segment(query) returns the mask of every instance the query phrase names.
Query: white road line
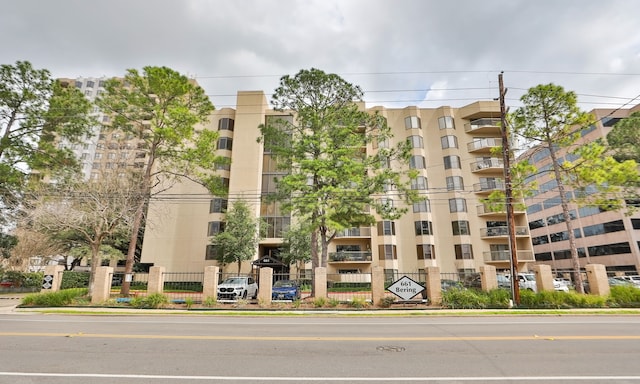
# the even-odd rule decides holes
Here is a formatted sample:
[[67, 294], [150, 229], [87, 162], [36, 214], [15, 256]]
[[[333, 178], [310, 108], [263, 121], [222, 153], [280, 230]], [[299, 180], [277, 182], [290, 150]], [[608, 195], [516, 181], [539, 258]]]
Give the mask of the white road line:
[[470, 382], [537, 381], [557, 382], [568, 381], [598, 381], [602, 382], [621, 381], [640, 381], [640, 376], [517, 376], [495, 377], [272, 377], [214, 376], [195, 376], [161, 375], [115, 374], [102, 374], [80, 373], [75, 374], [35, 372], [0, 372], [0, 376], [27, 377], [55, 377], [78, 378], [99, 378], [122, 379], [158, 379], [181, 380], [207, 380], [230, 381], [249, 381], [253, 382], [284, 381], [310, 382], [315, 381], [356, 382], [360, 381], [367, 382]]

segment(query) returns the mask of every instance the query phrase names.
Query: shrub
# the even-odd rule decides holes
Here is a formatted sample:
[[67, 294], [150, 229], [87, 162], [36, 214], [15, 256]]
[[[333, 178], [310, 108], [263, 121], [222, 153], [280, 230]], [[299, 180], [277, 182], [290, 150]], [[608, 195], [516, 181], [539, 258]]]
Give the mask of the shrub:
[[159, 293], [155, 293], [147, 296], [136, 297], [131, 300], [130, 305], [136, 308], [154, 308], [152, 309], [162, 308], [168, 305], [169, 301], [168, 297]]
[[484, 294], [480, 291], [470, 289], [458, 288], [453, 288], [444, 292], [442, 296], [442, 305], [445, 307], [455, 309], [482, 309], [486, 308], [489, 302], [488, 295]]
[[202, 304], [206, 307], [215, 307], [217, 304], [217, 298], [212, 296], [207, 296]]
[[55, 292], [39, 293], [31, 294], [24, 297], [22, 301], [22, 305], [52, 307], [59, 307], [69, 305], [79, 300], [83, 297], [87, 295], [87, 288], [75, 288], [73, 289], [66, 289]]
[[318, 298], [314, 298], [313, 303], [314, 307], [319, 308], [324, 307], [327, 303], [327, 298], [323, 297], [316, 297]]
[[498, 288], [500, 289], [495, 289], [487, 292], [487, 297], [488, 301], [487, 304], [487, 308], [509, 308], [510, 306], [511, 294], [509, 290]]
[[397, 299], [393, 296], [383, 296], [385, 297], [381, 298], [378, 304], [379, 307], [384, 308], [389, 308], [396, 300]]
[[369, 306], [369, 304], [365, 298], [360, 296], [356, 296], [352, 298], [353, 299], [349, 302], [349, 306], [360, 309], [365, 308]]
[[341, 302], [337, 299], [333, 298], [329, 298], [326, 304], [328, 307], [333, 308], [337, 307], [340, 303]]
[[90, 272], [65, 271], [62, 276], [61, 289], [78, 288], [87, 288], [89, 283]]
[[193, 306], [194, 302], [194, 299], [189, 297], [185, 299], [185, 305], [187, 309], [189, 309]]
[[610, 294], [607, 300], [607, 305], [614, 307], [640, 307], [640, 289], [636, 288], [632, 286], [625, 286], [622, 285], [618, 286], [612, 286], [610, 290]]

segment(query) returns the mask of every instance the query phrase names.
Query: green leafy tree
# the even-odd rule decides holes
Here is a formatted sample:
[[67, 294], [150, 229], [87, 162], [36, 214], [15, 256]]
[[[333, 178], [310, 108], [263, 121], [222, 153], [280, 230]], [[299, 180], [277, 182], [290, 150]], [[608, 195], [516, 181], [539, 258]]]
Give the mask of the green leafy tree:
[[[365, 208], [369, 207], [382, 218], [392, 220], [399, 217], [407, 211], [407, 205], [417, 201], [417, 194], [409, 188], [410, 178], [418, 175], [402, 168], [409, 163], [410, 151], [409, 143], [403, 141], [395, 147], [385, 145], [392, 135], [385, 119], [377, 113], [371, 115], [357, 104], [362, 101], [362, 90], [334, 74], [329, 74], [317, 69], [302, 70], [293, 77], [283, 76], [273, 96], [272, 103], [275, 110], [291, 113], [294, 119], [269, 119], [260, 128], [265, 151], [273, 156], [283, 174], [276, 179], [277, 191], [269, 197], [311, 228], [311, 244], [320, 244], [320, 253], [315, 245], [311, 247], [312, 268], [327, 265], [328, 245], [339, 231], [346, 228], [372, 225], [377, 218]], [[405, 201], [390, 201], [384, 192], [389, 186], [394, 188], [393, 199]], [[366, 148], [374, 143], [380, 144], [374, 153], [368, 153]]]
[[[213, 174], [210, 170], [215, 169], [216, 164], [224, 162], [224, 158], [214, 155], [218, 136], [216, 131], [195, 128], [207, 122], [210, 113], [215, 109], [201, 87], [185, 76], [169, 68], [147, 66], [141, 71], [130, 69], [123, 79], [112, 79], [105, 84], [106, 93], [97, 102], [103, 112], [111, 116], [110, 128], [120, 130], [139, 139], [139, 153], [144, 152], [145, 160], [138, 169], [142, 176], [140, 191], [146, 198], [140, 202], [132, 228], [125, 268], [127, 274], [132, 272], [139, 235], [149, 198], [169, 188], [172, 183], [187, 179], [199, 182], [215, 194], [224, 194], [221, 179]], [[128, 296], [130, 284], [126, 280], [120, 293]]]
[[281, 251], [279, 255], [284, 263], [288, 265], [295, 265], [297, 274], [296, 279], [300, 280], [300, 272], [304, 269], [304, 265], [311, 260], [311, 250], [312, 246], [311, 241], [311, 231], [299, 223], [298, 224], [290, 227], [285, 233]]
[[53, 185], [44, 186], [29, 204], [31, 208], [26, 219], [26, 226], [47, 234], [58, 237], [60, 233], [73, 233], [75, 238], [80, 242], [80, 246], [74, 247], [75, 251], [83, 251], [87, 246], [90, 250], [91, 272], [89, 283], [89, 294], [93, 293], [93, 285], [97, 269], [101, 264], [103, 252], [107, 249], [105, 241], [119, 232], [130, 228], [141, 200], [145, 200], [138, 189], [137, 178], [125, 178], [105, 175], [98, 180], [87, 183], [79, 179], [65, 180]]
[[[592, 203], [601, 204], [606, 201], [610, 208], [620, 208], [622, 201], [616, 194], [620, 187], [637, 178], [637, 172], [632, 163], [619, 163], [605, 153], [605, 148], [597, 142], [579, 143], [581, 129], [594, 123], [594, 116], [578, 109], [576, 93], [564, 90], [560, 85], [548, 84], [534, 87], [521, 97], [522, 107], [518, 108], [512, 116], [513, 129], [514, 133], [535, 144], [535, 151], [546, 150], [550, 158], [549, 176], [557, 182], [557, 188], [563, 217], [567, 231], [576, 288], [580, 293], [584, 293], [573, 223], [569, 211], [570, 199], [567, 195], [567, 189], [573, 189], [580, 198], [575, 202], [587, 204], [586, 195]], [[576, 160], [571, 161], [559, 159], [564, 153], [573, 154]], [[588, 189], [595, 189], [598, 193], [579, 193]]]
[[45, 69], [35, 69], [28, 61], [17, 61], [14, 65], [0, 64], [0, 221], [8, 219], [10, 212], [19, 202], [30, 171], [36, 169], [41, 173], [51, 172], [77, 164], [72, 151], [57, 147], [58, 140], [65, 139], [72, 143], [76, 142], [89, 132], [95, 122], [89, 115], [91, 104], [77, 88], [64, 86], [59, 82], [52, 79], [49, 71]]
[[212, 237], [212, 244], [219, 247], [222, 259], [228, 262], [233, 262], [237, 263], [237, 274], [240, 275], [241, 271], [242, 262], [247, 261], [252, 259], [261, 239], [261, 234], [266, 228], [266, 223], [259, 219], [244, 200], [236, 200], [226, 214], [224, 230]]
[[614, 154], [614, 158], [619, 161], [630, 160], [634, 160], [638, 163], [640, 163], [640, 112], [634, 112], [627, 118], [618, 121], [607, 135], [607, 141]]

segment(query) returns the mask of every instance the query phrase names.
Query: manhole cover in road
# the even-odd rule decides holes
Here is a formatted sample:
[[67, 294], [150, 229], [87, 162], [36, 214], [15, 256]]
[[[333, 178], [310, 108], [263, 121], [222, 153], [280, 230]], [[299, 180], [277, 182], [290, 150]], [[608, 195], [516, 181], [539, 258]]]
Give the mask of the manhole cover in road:
[[378, 346], [376, 349], [381, 352], [401, 352], [405, 351], [405, 347], [395, 346]]

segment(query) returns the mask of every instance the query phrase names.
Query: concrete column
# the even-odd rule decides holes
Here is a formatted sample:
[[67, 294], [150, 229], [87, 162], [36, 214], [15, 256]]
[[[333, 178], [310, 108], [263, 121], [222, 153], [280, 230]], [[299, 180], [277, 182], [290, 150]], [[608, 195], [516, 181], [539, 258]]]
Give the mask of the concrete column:
[[374, 306], [378, 305], [385, 294], [384, 281], [385, 283], [384, 268], [380, 266], [376, 266], [372, 268], [371, 284], [372, 294], [372, 302]]
[[325, 267], [317, 267], [314, 272], [315, 273], [314, 278], [314, 284], [315, 296], [316, 298], [327, 297], [327, 272]]
[[587, 280], [589, 284], [590, 294], [605, 296], [610, 293], [610, 287], [608, 282], [608, 278], [605, 266], [600, 264], [589, 264], [585, 266], [587, 276]]
[[481, 289], [484, 291], [490, 291], [498, 288], [496, 269], [493, 265], [484, 265], [479, 268], [480, 269], [481, 285]]
[[217, 300], [217, 291], [219, 270], [219, 266], [207, 266], [205, 268], [203, 282], [203, 301], [208, 298], [212, 298]]
[[91, 297], [91, 304], [98, 304], [106, 302], [110, 297], [110, 293], [113, 274], [114, 268], [105, 266], [101, 266], [96, 269], [96, 274], [94, 277], [93, 285]]
[[62, 275], [64, 270], [64, 266], [58, 265], [51, 266], [45, 266], [44, 276], [41, 289], [41, 293], [50, 292], [55, 292], [60, 290], [61, 283], [62, 279]]
[[536, 281], [536, 287], [538, 292], [547, 291], [554, 291], [553, 277], [550, 265], [540, 264], [533, 266], [533, 271], [535, 275]]
[[272, 268], [268, 267], [261, 267], [259, 270], [259, 281], [258, 300], [259, 304], [270, 305], [272, 301], [273, 270]]
[[441, 276], [439, 267], [425, 267], [426, 281], [427, 297], [429, 301], [429, 305], [435, 306], [439, 306], [442, 302], [441, 283]]
[[164, 277], [165, 267], [154, 266], [149, 269], [148, 281], [147, 294], [151, 294], [158, 293], [162, 294], [164, 286]]

